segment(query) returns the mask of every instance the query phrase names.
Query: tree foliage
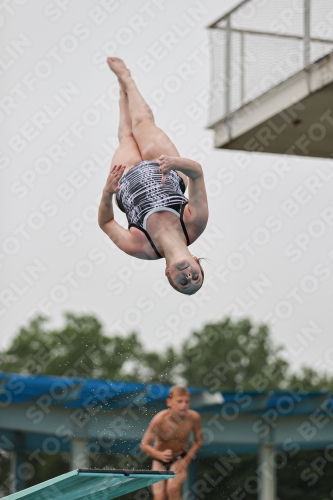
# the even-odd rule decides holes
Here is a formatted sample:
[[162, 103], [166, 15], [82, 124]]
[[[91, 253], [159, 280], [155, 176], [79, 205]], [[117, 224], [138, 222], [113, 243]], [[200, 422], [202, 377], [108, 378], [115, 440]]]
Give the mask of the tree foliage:
[[148, 382], [159, 382], [165, 384], [172, 384], [177, 378], [178, 361], [179, 357], [171, 347], [164, 353], [147, 352], [135, 332], [130, 333], [126, 336], [106, 336], [100, 322], [94, 316], [66, 313], [65, 318], [65, 325], [61, 328], [51, 330], [47, 328], [48, 318], [41, 316], [34, 318], [27, 326], [20, 329], [11, 346], [5, 351], [0, 353], [0, 370], [15, 373], [36, 375], [40, 374], [60, 376], [92, 378]]
[[94, 316], [78, 316], [67, 312], [65, 327], [55, 330], [46, 329], [47, 318], [40, 316], [31, 321], [27, 327], [21, 328], [18, 335], [8, 350], [0, 354], [0, 364], [3, 371], [14, 372], [24, 374], [40, 374], [60, 376], [128, 380], [137, 380], [140, 372], [140, 365], [144, 351], [136, 333], [132, 333], [125, 337], [118, 336], [108, 337], [103, 333], [101, 324]]
[[235, 322], [228, 318], [222, 321], [205, 325], [201, 330], [193, 332], [187, 340], [176, 350], [170, 346], [163, 353], [146, 351], [136, 332], [132, 332], [125, 336], [109, 336], [104, 333], [102, 325], [96, 317], [89, 315], [76, 315], [68, 312], [65, 316], [65, 324], [62, 328], [52, 329], [47, 328], [48, 318], [40, 316], [34, 318], [27, 326], [20, 329], [11, 346], [5, 351], [0, 353], [0, 365], [2, 371], [35, 375], [39, 374], [74, 377], [94, 378], [169, 384], [182, 382], [191, 386], [201, 387], [211, 390], [233, 390], [250, 389], [255, 390], [282, 389], [299, 386], [306, 390], [333, 390], [333, 377], [325, 373], [320, 374], [308, 366], [303, 366], [299, 373], [291, 373], [289, 365], [283, 356], [283, 348], [274, 345], [267, 324], [254, 325], [248, 318]]
[[288, 387], [300, 387], [305, 390], [310, 391], [333, 391], [333, 377], [327, 373], [323, 372], [319, 372], [315, 370], [309, 366], [303, 365], [298, 372], [290, 375], [287, 383]]
[[274, 346], [271, 340], [269, 331], [266, 325], [253, 326], [247, 318], [235, 323], [228, 318], [218, 323], [205, 325], [201, 331], [193, 333], [191, 337], [184, 343], [182, 350], [182, 357], [184, 364], [182, 375], [190, 385], [204, 387], [210, 390], [237, 389], [256, 389], [261, 390], [281, 387], [285, 381], [288, 364], [280, 355], [282, 348]]

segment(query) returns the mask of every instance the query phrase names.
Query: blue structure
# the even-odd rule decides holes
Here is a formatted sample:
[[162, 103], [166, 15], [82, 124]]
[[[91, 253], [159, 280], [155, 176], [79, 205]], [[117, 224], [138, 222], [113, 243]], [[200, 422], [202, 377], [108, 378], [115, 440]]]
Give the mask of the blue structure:
[[[17, 375], [8, 373], [0, 373], [0, 425], [1, 447], [11, 453], [12, 461], [12, 478], [13, 491], [23, 490], [22, 469], [32, 466], [42, 452], [68, 451], [71, 455], [71, 469], [88, 468], [90, 459], [97, 453], [130, 454], [140, 465], [140, 454], [139, 443], [153, 415], [164, 408], [169, 387], [156, 384], [142, 384], [73, 378]], [[245, 453], [258, 453], [258, 472], [262, 486], [259, 493], [259, 499], [271, 500], [275, 498], [276, 469], [283, 456], [301, 449], [322, 449], [332, 444], [333, 428], [333, 398], [329, 392], [307, 392], [302, 390], [286, 391], [230, 391], [211, 393], [207, 390], [190, 388], [192, 408], [201, 413], [204, 433], [204, 444], [197, 457], [213, 456], [218, 457], [225, 455], [230, 457]], [[189, 474], [192, 484], [196, 481], [195, 462], [191, 462]]]

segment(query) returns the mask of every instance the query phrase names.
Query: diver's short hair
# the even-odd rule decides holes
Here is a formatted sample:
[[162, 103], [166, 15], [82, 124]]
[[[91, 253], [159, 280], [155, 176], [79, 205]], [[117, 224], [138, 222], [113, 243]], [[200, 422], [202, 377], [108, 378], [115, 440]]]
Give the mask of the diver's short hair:
[[172, 385], [174, 386], [170, 387], [168, 394], [168, 398], [172, 398], [176, 393], [182, 394], [180, 395], [186, 394], [190, 394], [188, 389], [186, 386], [178, 385]]

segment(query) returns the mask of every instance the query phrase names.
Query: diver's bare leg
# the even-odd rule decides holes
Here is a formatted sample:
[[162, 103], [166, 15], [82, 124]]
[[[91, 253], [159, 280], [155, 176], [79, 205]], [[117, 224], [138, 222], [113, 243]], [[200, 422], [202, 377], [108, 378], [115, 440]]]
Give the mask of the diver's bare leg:
[[132, 131], [132, 125], [127, 96], [121, 86], [120, 88], [119, 105], [120, 111], [118, 133], [119, 145], [112, 159], [111, 168], [115, 165], [121, 164], [126, 166], [125, 172], [138, 163], [143, 160]]
[[170, 139], [160, 128], [155, 125], [154, 118], [152, 111], [140, 93], [132, 77], [130, 72], [123, 61], [119, 58], [115, 57], [109, 57], [107, 61], [110, 68], [117, 76], [128, 97], [129, 110], [131, 118], [133, 134], [141, 153], [143, 160], [157, 160], [161, 154], [165, 154], [169, 156], [180, 156], [178, 150]]

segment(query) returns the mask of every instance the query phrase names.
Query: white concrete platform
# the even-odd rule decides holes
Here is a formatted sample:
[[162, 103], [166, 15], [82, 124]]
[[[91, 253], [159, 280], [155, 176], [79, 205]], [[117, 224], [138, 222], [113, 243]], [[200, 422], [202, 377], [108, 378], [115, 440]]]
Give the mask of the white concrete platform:
[[327, 55], [235, 111], [218, 121], [207, 127], [215, 131], [215, 147], [220, 148], [281, 154], [287, 154], [314, 157], [333, 158], [333, 51]]

